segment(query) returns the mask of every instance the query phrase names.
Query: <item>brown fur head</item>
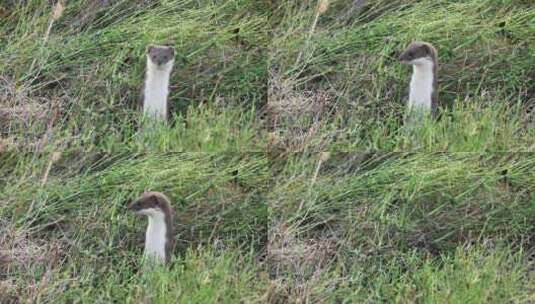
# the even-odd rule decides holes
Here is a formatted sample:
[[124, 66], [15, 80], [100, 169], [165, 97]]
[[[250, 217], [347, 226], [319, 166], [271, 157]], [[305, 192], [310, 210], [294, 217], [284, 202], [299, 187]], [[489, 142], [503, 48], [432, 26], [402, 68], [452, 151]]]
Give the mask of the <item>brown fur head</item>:
[[154, 209], [158, 210], [164, 213], [167, 230], [166, 237], [167, 240], [166, 245], [166, 262], [169, 262], [171, 254], [173, 250], [175, 242], [174, 235], [174, 225], [173, 212], [169, 198], [162, 193], [158, 192], [143, 192], [128, 208], [133, 211], [137, 214], [149, 216], [154, 212]]
[[429, 43], [425, 42], [412, 42], [400, 56], [399, 59], [401, 63], [408, 64], [416, 64], [418, 59], [426, 58], [436, 63], [438, 58], [437, 51], [434, 46]]
[[149, 208], [160, 209], [165, 214], [171, 214], [172, 210], [170, 204], [170, 200], [162, 193], [158, 192], [154, 192], [145, 192], [140, 195], [129, 207], [129, 209], [135, 212], [141, 211], [145, 209], [151, 209]]
[[149, 45], [146, 50], [147, 56], [153, 63], [159, 66], [162, 66], [174, 60], [175, 53], [174, 48], [169, 46], [155, 45]]

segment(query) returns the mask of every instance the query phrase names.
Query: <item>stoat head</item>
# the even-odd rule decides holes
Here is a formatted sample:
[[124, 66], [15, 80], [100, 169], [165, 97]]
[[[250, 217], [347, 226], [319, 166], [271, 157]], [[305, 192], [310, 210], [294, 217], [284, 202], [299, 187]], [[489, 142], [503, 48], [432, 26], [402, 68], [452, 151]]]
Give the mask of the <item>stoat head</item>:
[[158, 192], [143, 192], [129, 207], [129, 209], [140, 215], [144, 215], [150, 217], [154, 217], [160, 214], [166, 215], [166, 217], [171, 218], [172, 212], [169, 199], [162, 193]]
[[147, 46], [146, 54], [148, 62], [152, 63], [157, 69], [164, 70], [171, 69], [173, 65], [175, 52], [173, 47], [168, 46], [154, 45]]
[[421, 65], [430, 62], [437, 62], [437, 52], [435, 48], [429, 43], [425, 42], [412, 42], [400, 56], [399, 59], [402, 64]]

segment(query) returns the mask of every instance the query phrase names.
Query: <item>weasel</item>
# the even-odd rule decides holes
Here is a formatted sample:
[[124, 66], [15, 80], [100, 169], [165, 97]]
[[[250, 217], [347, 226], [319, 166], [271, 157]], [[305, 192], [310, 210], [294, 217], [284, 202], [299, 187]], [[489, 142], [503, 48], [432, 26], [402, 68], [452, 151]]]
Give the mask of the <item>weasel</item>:
[[173, 212], [171, 206], [170, 200], [163, 194], [159, 192], [143, 192], [128, 208], [139, 215], [143, 215], [148, 217], [148, 225], [146, 230], [144, 256], [147, 258], [166, 263], [170, 261], [170, 256], [174, 246]]
[[410, 91], [408, 107], [409, 111], [414, 108], [420, 108], [426, 111], [435, 112], [438, 105], [437, 66], [438, 68], [438, 53], [434, 46], [426, 42], [412, 42], [400, 56], [399, 59], [402, 64], [408, 64], [413, 66], [413, 72], [410, 84]]
[[143, 92], [143, 111], [145, 115], [151, 116], [165, 120], [167, 119], [168, 105], [167, 101], [169, 90], [169, 85], [170, 75], [173, 68], [174, 60], [174, 48], [168, 46], [148, 45], [146, 54], [147, 62], [146, 77]]

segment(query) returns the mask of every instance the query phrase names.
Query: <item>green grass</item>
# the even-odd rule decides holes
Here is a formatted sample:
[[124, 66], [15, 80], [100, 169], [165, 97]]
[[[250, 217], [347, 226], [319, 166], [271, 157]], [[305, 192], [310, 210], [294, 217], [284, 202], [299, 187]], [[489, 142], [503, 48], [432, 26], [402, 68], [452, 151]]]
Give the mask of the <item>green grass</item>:
[[[535, 139], [533, 112], [533, 80], [535, 76], [535, 10], [529, 1], [486, 1], [482, 0], [460, 1], [333, 1], [326, 13], [320, 14], [315, 10], [316, 1], [308, 2], [279, 1], [277, 13], [280, 19], [269, 50], [271, 96], [270, 102], [275, 122], [271, 127], [279, 147], [292, 151], [314, 150], [359, 151], [366, 150], [409, 151], [533, 151]], [[439, 51], [439, 98], [443, 114], [435, 121], [422, 122], [419, 133], [408, 137], [402, 132], [404, 108], [408, 95], [410, 69], [398, 63], [397, 57], [412, 40], [430, 41]]]
[[[2, 154], [0, 226], [0, 262], [1, 302], [21, 301], [33, 302], [39, 299], [45, 302], [101, 302], [120, 301], [139, 302], [139, 297], [152, 296], [146, 293], [149, 288], [155, 288], [154, 296], [158, 303], [165, 303], [171, 298], [187, 303], [222, 303], [231, 303], [238, 298], [251, 298], [251, 302], [260, 302], [267, 287], [267, 277], [260, 258], [264, 253], [267, 240], [267, 204], [263, 194], [267, 186], [268, 174], [266, 157], [261, 154], [235, 154], [183, 153], [161, 154], [64, 154], [64, 155]], [[146, 220], [129, 213], [125, 206], [144, 190], [162, 191], [171, 198], [176, 215], [175, 221], [177, 244], [171, 271], [145, 275], [140, 266]]]
[[[177, 0], [155, 3], [131, 1], [68, 1], [58, 19], [53, 17], [54, 2], [33, 1], [12, 5], [8, 3], [0, 5], [0, 98], [2, 105], [0, 112], [0, 203], [0, 302], [108, 303], [113, 302], [208, 303], [264, 302], [269, 282], [263, 261], [267, 239], [267, 205], [264, 196], [269, 176], [266, 155], [251, 152], [264, 150], [263, 124], [257, 117], [265, 106], [267, 95], [267, 11], [265, 5], [254, 1], [207, 1]], [[171, 199], [176, 213], [176, 246], [171, 267], [144, 274], [140, 264], [146, 220], [127, 213], [124, 206], [141, 192], [148, 189], [165, 192]], [[177, 52], [169, 96], [173, 115], [168, 125], [142, 121], [137, 105], [144, 76], [146, 46], [149, 42], [172, 45]]]
[[[88, 149], [133, 150], [148, 148], [163, 151], [238, 151], [242, 150], [255, 151], [261, 149], [263, 143], [259, 139], [244, 146], [240, 143], [251, 141], [252, 136], [262, 132], [260, 123], [256, 121], [256, 112], [265, 107], [267, 75], [265, 54], [268, 38], [266, 25], [267, 15], [255, 1], [204, 1], [178, 0], [155, 3], [122, 0], [105, 2], [91, 1], [69, 1], [58, 20], [52, 18], [53, 5], [39, 0], [13, 6], [6, 5], [0, 25], [0, 71], [2, 87], [1, 97], [5, 102], [0, 128], [4, 135], [2, 142], [3, 150], [42, 151], [82, 146], [84, 151]], [[170, 131], [159, 133], [154, 143], [141, 136], [135, 136], [140, 115], [135, 111], [143, 83], [145, 64], [145, 48], [150, 43], [170, 44], [177, 50], [169, 100], [178, 117]], [[217, 141], [209, 138], [220, 134], [224, 137]]]
[[[5, 1], [0, 6], [0, 303], [535, 303], [534, 239], [535, 227], [535, 153], [534, 84], [535, 75], [535, 9], [530, 0], [423, 0], [331, 1], [325, 13], [316, 11], [318, 1], [188, 0], [146, 1], [68, 1], [60, 15], [53, 1]], [[431, 41], [439, 50], [440, 111], [436, 119], [422, 119], [417, 126], [403, 123], [410, 70], [395, 59], [412, 39]], [[145, 220], [126, 211], [127, 204], [145, 190], [163, 191], [170, 198], [175, 211], [176, 245], [170, 266], [145, 272], [142, 257]], [[145, 46], [150, 43], [170, 44], [177, 50], [170, 88], [171, 118], [167, 124], [144, 121], [137, 106], [145, 70]]]
[[[135, 303], [149, 299], [156, 303], [175, 301], [187, 303], [233, 303], [237, 301], [281, 303], [379, 302], [384, 303], [458, 303], [528, 303], [533, 300], [533, 243], [535, 198], [531, 190], [535, 184], [535, 155], [528, 153], [342, 153], [268, 155], [261, 153], [156, 153], [136, 154], [126, 153], [2, 154], [0, 176], [0, 286], [4, 302], [98, 302], [123, 301]], [[141, 257], [145, 221], [125, 211], [126, 204], [145, 189], [163, 191], [171, 198], [176, 214], [177, 245], [170, 268], [147, 273], [142, 270]]]
[[311, 154], [301, 153], [281, 157], [274, 162], [273, 190], [269, 193], [270, 271], [275, 286], [270, 297], [276, 303], [296, 302], [437, 303], [528, 303], [533, 300], [533, 241], [531, 235], [534, 230], [535, 198], [533, 194], [535, 155], [527, 153], [379, 153], [375, 154], [353, 153]]
[[38, 289], [30, 289], [21, 292], [22, 296], [10, 290], [4, 291], [0, 297], [2, 303], [18, 300], [41, 302], [68, 303], [107, 303], [116, 301], [126, 303], [137, 303], [150, 301], [151, 303], [235, 303], [240, 300], [250, 303], [263, 303], [261, 294], [263, 293], [268, 282], [267, 277], [259, 277], [258, 273], [263, 271], [260, 267], [256, 268], [250, 257], [239, 257], [232, 253], [214, 252], [208, 248], [200, 247], [193, 250], [188, 250], [180, 260], [174, 261], [171, 269], [158, 268], [150, 272], [140, 272], [137, 267], [123, 263], [113, 266], [104, 266], [98, 270], [89, 268], [82, 265], [77, 266], [73, 265], [66, 266], [60, 270], [49, 267], [43, 273], [44, 280], [35, 282], [40, 285]]

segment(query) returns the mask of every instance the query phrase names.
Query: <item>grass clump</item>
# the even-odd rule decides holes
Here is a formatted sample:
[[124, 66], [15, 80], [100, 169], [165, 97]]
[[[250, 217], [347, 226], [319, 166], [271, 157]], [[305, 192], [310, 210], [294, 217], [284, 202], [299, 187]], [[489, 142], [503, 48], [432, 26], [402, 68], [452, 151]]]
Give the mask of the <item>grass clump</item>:
[[269, 268], [276, 286], [270, 296], [273, 302], [336, 302], [435, 303], [445, 297], [450, 303], [501, 303], [505, 299], [529, 299], [532, 295], [528, 286], [534, 282], [531, 259], [534, 205], [534, 197], [530, 190], [535, 183], [532, 167], [535, 161], [533, 154], [483, 153], [354, 153], [312, 154], [302, 153], [279, 158], [275, 163], [273, 191], [269, 195]]

